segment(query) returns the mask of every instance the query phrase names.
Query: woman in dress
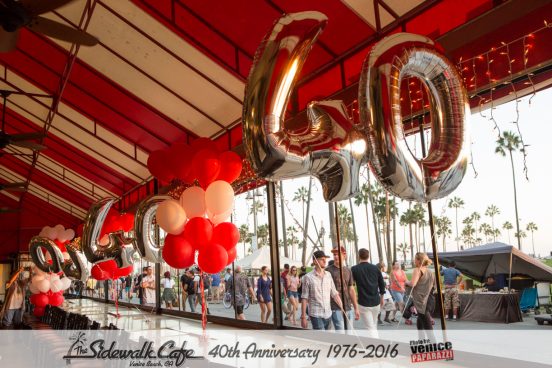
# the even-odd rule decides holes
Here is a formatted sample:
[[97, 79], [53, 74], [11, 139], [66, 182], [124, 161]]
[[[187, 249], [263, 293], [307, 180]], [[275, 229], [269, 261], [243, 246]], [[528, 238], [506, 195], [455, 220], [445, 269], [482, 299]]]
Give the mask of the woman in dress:
[[172, 305], [176, 300], [176, 295], [174, 291], [174, 287], [175, 283], [171, 276], [170, 272], [166, 271], [164, 274], [164, 278], [161, 280], [161, 284], [164, 288], [163, 292], [162, 297], [165, 302], [168, 309], [172, 309]]
[[292, 266], [287, 276], [286, 275], [288, 290], [288, 298], [291, 304], [291, 311], [289, 319], [292, 325], [297, 325], [296, 317], [296, 313], [298, 309], [299, 299], [298, 289], [300, 285], [300, 280], [297, 273], [297, 268], [294, 266]]
[[257, 291], [256, 296], [260, 306], [261, 310], [261, 323], [267, 323], [272, 311], [272, 281], [268, 275], [269, 270], [267, 266], [262, 266], [261, 271], [261, 275], [257, 281]]
[[[419, 331], [419, 338], [428, 338], [434, 341], [434, 336], [432, 330], [431, 316], [433, 303], [430, 300], [432, 291], [435, 285], [435, 279], [434, 274], [426, 267], [432, 264], [432, 262], [425, 253], [420, 252], [415, 255], [415, 267], [411, 283], [412, 287], [411, 297], [417, 312], [417, 328]], [[423, 333], [424, 330], [429, 332]]]

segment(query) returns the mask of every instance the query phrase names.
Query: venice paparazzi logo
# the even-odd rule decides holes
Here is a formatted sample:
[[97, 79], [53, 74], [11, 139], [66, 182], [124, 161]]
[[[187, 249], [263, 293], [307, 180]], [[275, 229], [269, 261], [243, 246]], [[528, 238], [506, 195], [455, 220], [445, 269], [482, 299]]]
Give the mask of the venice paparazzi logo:
[[174, 340], [169, 340], [164, 343], [155, 351], [153, 341], [145, 341], [138, 345], [138, 343], [132, 344], [130, 340], [126, 343], [127, 346], [119, 347], [116, 340], [106, 343], [105, 338], [99, 338], [89, 342], [85, 332], [79, 331], [69, 337], [72, 342], [67, 353], [63, 358], [69, 365], [73, 359], [123, 360], [130, 360], [130, 366], [135, 367], [171, 366], [178, 367], [182, 366], [188, 359], [204, 359], [204, 357], [194, 355], [194, 350], [186, 348], [187, 343], [185, 340], [180, 347], [176, 347]]

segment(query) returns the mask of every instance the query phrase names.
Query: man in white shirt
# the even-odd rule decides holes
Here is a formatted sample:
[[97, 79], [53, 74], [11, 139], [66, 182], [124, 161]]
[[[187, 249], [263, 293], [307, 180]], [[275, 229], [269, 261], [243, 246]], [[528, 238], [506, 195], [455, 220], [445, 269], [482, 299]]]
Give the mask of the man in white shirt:
[[143, 292], [144, 305], [154, 306], [156, 301], [155, 284], [155, 276], [153, 275], [153, 271], [151, 266], [147, 266], [146, 275], [142, 278], [141, 285]]
[[8, 282], [9, 286], [7, 290], [5, 302], [0, 310], [0, 325], [9, 328], [20, 325], [22, 323], [22, 319], [25, 296], [25, 288], [27, 280], [20, 280], [13, 278]]

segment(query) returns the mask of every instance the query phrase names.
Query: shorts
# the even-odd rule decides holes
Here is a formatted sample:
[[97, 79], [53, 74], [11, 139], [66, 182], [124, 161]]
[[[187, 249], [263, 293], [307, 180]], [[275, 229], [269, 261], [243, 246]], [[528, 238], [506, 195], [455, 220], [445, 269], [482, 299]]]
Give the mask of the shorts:
[[244, 308], [244, 306], [242, 305], [240, 306], [235, 306], [236, 312], [238, 315], [243, 314]]
[[291, 298], [292, 297], [296, 299], [299, 299], [299, 295], [297, 291], [294, 291], [288, 290], [288, 298]]
[[399, 291], [391, 290], [390, 291], [390, 292], [394, 301], [394, 302], [399, 303], [404, 303], [404, 293]]
[[455, 287], [451, 288], [445, 288], [444, 297], [444, 301], [445, 309], [451, 309], [451, 303], [453, 308], [459, 308], [460, 304], [458, 293], [458, 289]]

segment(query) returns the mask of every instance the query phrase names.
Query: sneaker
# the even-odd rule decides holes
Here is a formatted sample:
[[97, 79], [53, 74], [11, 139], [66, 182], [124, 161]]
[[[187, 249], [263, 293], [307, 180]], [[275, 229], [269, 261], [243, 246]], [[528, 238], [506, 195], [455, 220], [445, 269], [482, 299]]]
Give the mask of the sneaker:
[[378, 325], [384, 325], [384, 323], [380, 320], [378, 320]]
[[450, 320], [450, 318], [447, 314], [447, 316], [445, 316], [445, 320]]
[[453, 321], [457, 321], [457, 316], [453, 316], [453, 320], [452, 318]]
[[385, 318], [384, 321], [385, 322], [389, 324], [393, 324], [392, 323], [388, 318]]
[[406, 319], [408, 320], [405, 320], [405, 324], [408, 325], [412, 325], [413, 324], [411, 320], [410, 319]]

